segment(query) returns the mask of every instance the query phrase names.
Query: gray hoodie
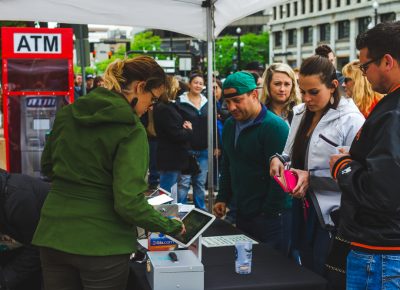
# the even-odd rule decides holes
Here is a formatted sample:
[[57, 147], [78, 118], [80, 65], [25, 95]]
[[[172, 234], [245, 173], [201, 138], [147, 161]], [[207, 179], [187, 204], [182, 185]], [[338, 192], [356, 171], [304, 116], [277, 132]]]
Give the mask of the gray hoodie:
[[[353, 140], [358, 131], [364, 123], [365, 119], [355, 104], [352, 99], [342, 97], [338, 105], [337, 109], [329, 109], [327, 113], [323, 116], [312, 133], [306, 155], [305, 166], [310, 173], [310, 195], [318, 216], [320, 222], [323, 227], [335, 225], [331, 219], [330, 213], [340, 207], [341, 192], [336, 182], [332, 179], [329, 168], [329, 162], [331, 155], [339, 153], [336, 146], [351, 146]], [[283, 154], [286, 158], [291, 155], [293, 143], [298, 129], [305, 112], [305, 104], [301, 104], [293, 108], [294, 114], [289, 135]]]

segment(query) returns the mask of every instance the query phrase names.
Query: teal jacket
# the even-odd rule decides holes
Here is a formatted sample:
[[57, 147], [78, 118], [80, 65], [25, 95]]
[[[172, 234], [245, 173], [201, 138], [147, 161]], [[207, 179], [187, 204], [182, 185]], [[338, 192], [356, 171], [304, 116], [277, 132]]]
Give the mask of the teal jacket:
[[262, 110], [251, 126], [242, 130], [239, 135], [235, 147], [235, 132], [236, 122], [232, 117], [225, 122], [222, 135], [223, 153], [223, 162], [220, 183], [220, 188], [217, 198], [217, 202], [228, 202], [233, 199], [236, 203], [238, 216], [246, 218], [254, 217], [263, 213], [268, 216], [276, 215], [286, 209], [291, 208], [291, 199], [269, 175], [269, 158], [276, 153], [282, 152], [285, 145], [289, 129], [287, 124], [279, 117], [262, 106]]
[[148, 204], [143, 193], [147, 188], [145, 177], [148, 169], [149, 153], [146, 132], [139, 119], [123, 96], [103, 88], [98, 88], [59, 111], [42, 156], [42, 173], [52, 179], [52, 187], [42, 209], [40, 221], [33, 239], [33, 244], [75, 254], [101, 256], [133, 253], [136, 249], [136, 226], [165, 233], [178, 232], [181, 227], [180, 222], [163, 217]]

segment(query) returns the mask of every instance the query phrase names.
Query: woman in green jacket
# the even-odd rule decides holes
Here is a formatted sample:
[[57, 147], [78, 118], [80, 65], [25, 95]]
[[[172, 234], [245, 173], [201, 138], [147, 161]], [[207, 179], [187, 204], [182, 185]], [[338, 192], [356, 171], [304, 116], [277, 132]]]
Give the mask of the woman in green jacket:
[[42, 155], [42, 173], [52, 180], [52, 187], [43, 207], [39, 224], [32, 243], [40, 247], [45, 290], [70, 289], [125, 289], [129, 272], [129, 255], [136, 250], [136, 226], [166, 233], [176, 233], [185, 230], [180, 221], [165, 218], [148, 204], [143, 193], [147, 188], [145, 177], [147, 172], [149, 151], [146, 132], [139, 118], [165, 90], [165, 72], [151, 57], [140, 56], [133, 59], [117, 60], [108, 66], [104, 76], [106, 88], [97, 88], [71, 105], [64, 107], [58, 114]]

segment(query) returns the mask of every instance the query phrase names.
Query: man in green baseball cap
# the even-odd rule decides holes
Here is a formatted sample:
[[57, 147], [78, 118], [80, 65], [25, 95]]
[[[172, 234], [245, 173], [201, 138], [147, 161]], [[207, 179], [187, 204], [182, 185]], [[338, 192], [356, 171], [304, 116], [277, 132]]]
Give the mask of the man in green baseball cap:
[[253, 237], [270, 245], [284, 254], [288, 255], [291, 229], [291, 198], [269, 177], [269, 158], [277, 152], [282, 153], [287, 138], [289, 129], [285, 122], [261, 104], [258, 98], [257, 86], [253, 77], [250, 73], [242, 71], [228, 76], [223, 85], [224, 100], [232, 117], [225, 121], [222, 136], [223, 162], [221, 171], [220, 186], [214, 210], [217, 217], [224, 217], [227, 208], [233, 203], [237, 210], [236, 223], [237, 227]]
[[257, 88], [254, 78], [250, 73], [244, 71], [240, 71], [240, 72], [235, 73], [228, 76], [223, 85], [224, 95], [225, 98], [228, 98], [250, 92]]
[[262, 108], [258, 98], [257, 86], [255, 82], [254, 77], [249, 73], [244, 71], [240, 71], [235, 73], [228, 76], [223, 85], [223, 95], [229, 111], [234, 119], [238, 121], [243, 121], [253, 119], [258, 115]]

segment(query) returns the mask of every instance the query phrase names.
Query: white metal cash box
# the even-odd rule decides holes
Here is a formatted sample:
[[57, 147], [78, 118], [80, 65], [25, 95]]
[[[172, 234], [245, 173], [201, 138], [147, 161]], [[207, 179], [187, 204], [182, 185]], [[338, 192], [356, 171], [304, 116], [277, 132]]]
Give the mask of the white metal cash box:
[[179, 289], [186, 290], [204, 290], [204, 269], [203, 265], [191, 250], [179, 250], [173, 251], [176, 255], [178, 261], [173, 261], [169, 255], [170, 251], [163, 251], [147, 252], [148, 257], [146, 271], [146, 276], [150, 285], [153, 290], [175, 290]]

